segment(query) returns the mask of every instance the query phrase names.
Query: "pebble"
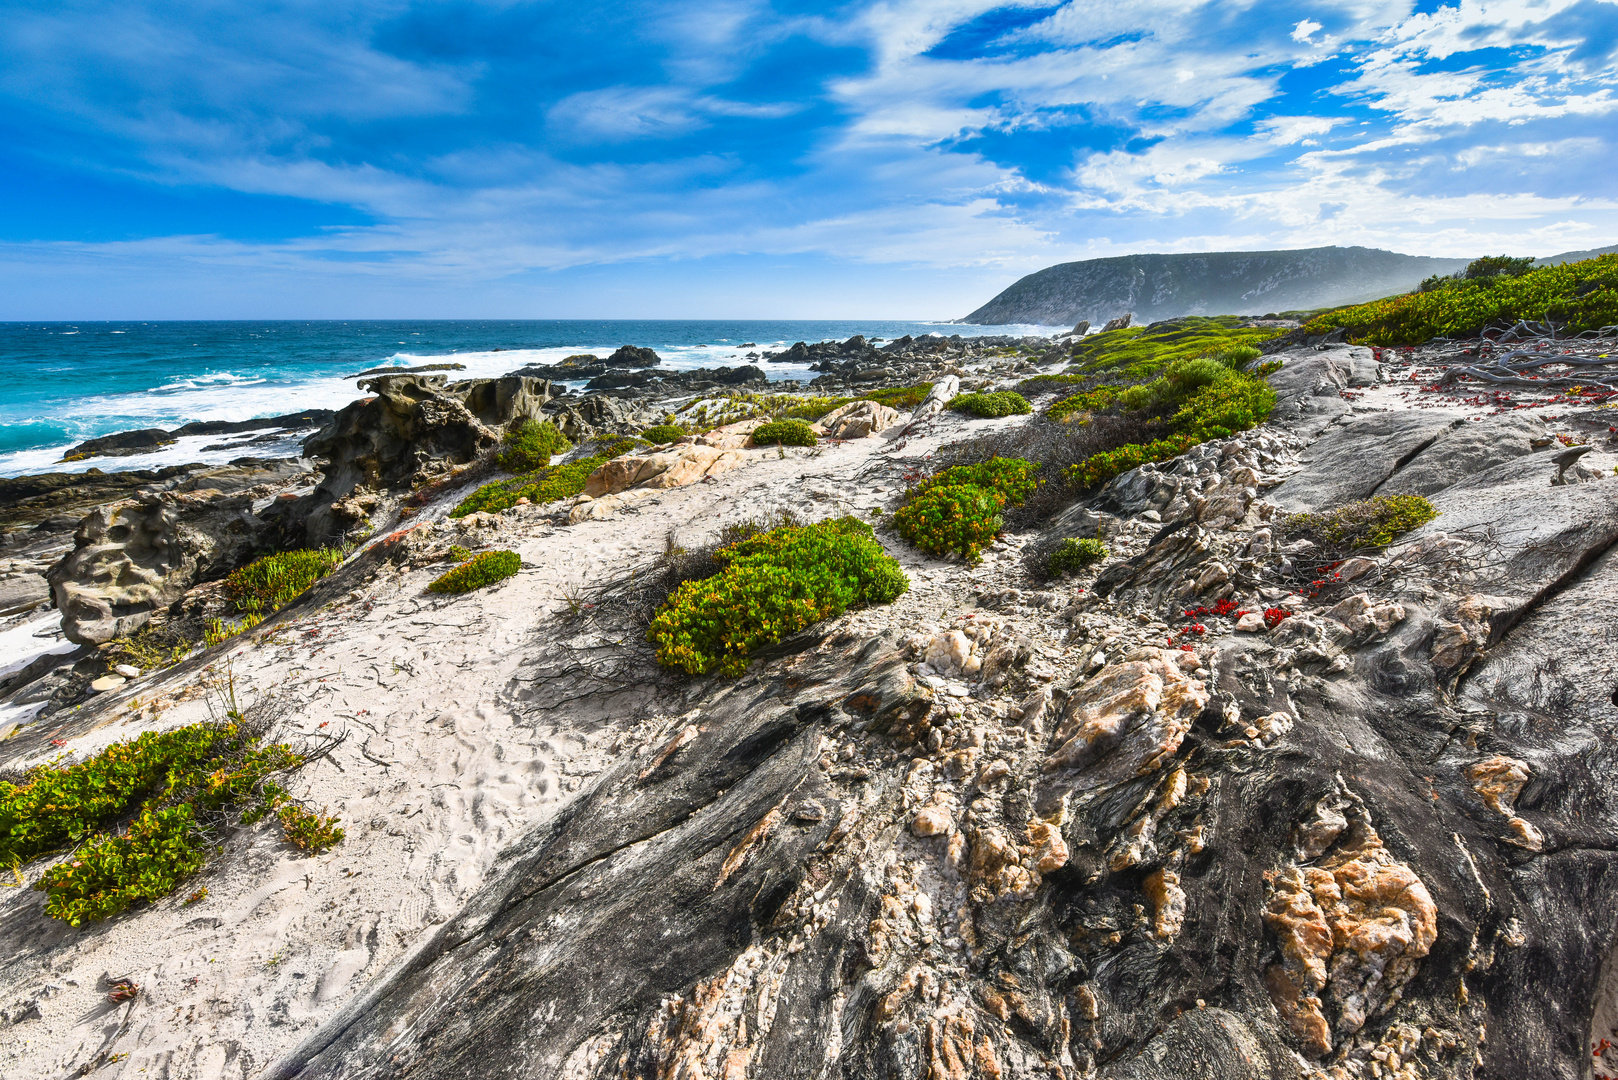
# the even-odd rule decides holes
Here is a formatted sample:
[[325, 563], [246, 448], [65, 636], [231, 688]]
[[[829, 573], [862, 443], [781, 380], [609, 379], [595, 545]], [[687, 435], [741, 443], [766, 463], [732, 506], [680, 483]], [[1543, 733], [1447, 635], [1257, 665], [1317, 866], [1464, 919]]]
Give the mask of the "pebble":
[[123, 686], [128, 680], [121, 675], [115, 674], [107, 674], [91, 682], [90, 689], [97, 693], [107, 692]]
[[142, 673], [140, 668], [127, 664], [118, 664], [113, 667], [113, 672], [126, 678], [131, 679], [139, 677]]

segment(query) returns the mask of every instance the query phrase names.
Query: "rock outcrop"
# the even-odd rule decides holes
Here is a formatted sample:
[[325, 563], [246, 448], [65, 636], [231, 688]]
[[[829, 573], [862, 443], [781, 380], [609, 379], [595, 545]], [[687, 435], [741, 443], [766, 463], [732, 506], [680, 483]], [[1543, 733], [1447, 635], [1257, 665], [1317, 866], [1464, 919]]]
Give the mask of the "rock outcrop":
[[251, 495], [202, 491], [148, 495], [101, 508], [84, 517], [74, 536], [74, 549], [46, 573], [67, 639], [77, 643], [98, 644], [133, 633], [202, 580], [228, 572], [245, 562], [272, 532], [269, 524], [253, 514]]

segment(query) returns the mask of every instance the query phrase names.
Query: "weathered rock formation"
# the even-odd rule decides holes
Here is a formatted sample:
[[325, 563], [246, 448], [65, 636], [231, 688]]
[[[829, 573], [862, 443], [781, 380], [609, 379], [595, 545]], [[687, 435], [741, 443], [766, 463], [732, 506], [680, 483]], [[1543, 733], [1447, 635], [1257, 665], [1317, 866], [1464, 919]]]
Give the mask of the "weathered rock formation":
[[252, 496], [244, 493], [227, 495], [216, 491], [153, 494], [99, 508], [85, 517], [74, 534], [74, 549], [46, 573], [67, 639], [78, 643], [98, 644], [133, 633], [200, 581], [226, 573], [247, 561], [272, 533], [270, 525], [252, 513]]

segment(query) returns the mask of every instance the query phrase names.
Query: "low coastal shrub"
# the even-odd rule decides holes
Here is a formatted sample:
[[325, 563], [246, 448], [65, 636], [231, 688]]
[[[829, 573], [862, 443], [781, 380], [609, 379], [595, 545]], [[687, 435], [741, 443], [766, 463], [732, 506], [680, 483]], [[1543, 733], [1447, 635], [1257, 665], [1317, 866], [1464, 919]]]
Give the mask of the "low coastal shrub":
[[280, 814], [286, 836], [304, 850], [321, 850], [343, 839], [336, 818], [312, 813], [295, 802], [272, 777], [303, 765], [310, 758], [284, 743], [262, 745], [262, 734], [233, 711], [226, 723], [200, 723], [165, 732], [148, 732], [129, 742], [114, 744], [84, 763], [35, 767], [18, 784], [0, 781], [0, 863], [15, 865], [73, 845], [72, 856], [48, 869], [34, 887], [47, 894], [46, 914], [74, 925], [114, 915], [139, 902], [156, 900], [173, 892], [185, 878], [201, 869], [223, 836], [233, 815], [249, 825], [272, 813]]
[[347, 556], [337, 547], [290, 551], [263, 557], [231, 573], [225, 580], [224, 591], [238, 612], [267, 615], [284, 606], [310, 588], [322, 577], [334, 570]]
[[1054, 578], [1065, 572], [1075, 572], [1105, 559], [1110, 552], [1099, 539], [1088, 538], [1084, 539], [1068, 538], [1050, 555], [1048, 562], [1048, 574]]
[[507, 550], [495, 550], [482, 552], [448, 571], [428, 585], [429, 591], [442, 594], [462, 594], [497, 582], [515, 575], [521, 569], [521, 559], [517, 553]]
[[570, 463], [542, 468], [516, 478], [482, 485], [450, 511], [449, 517], [460, 518], [475, 512], [498, 512], [515, 506], [520, 498], [527, 498], [533, 504], [540, 505], [581, 494], [590, 474], [617, 454], [609, 452], [627, 441], [631, 449], [635, 444], [633, 440], [620, 440], [606, 448], [607, 452], [579, 459]]
[[1283, 523], [1283, 528], [1290, 539], [1305, 539], [1328, 551], [1344, 551], [1365, 548], [1382, 548], [1408, 532], [1435, 519], [1439, 512], [1426, 497], [1411, 495], [1375, 497], [1350, 503], [1322, 512], [1291, 515]]
[[1164, 420], [1165, 435], [1142, 443], [1127, 443], [1093, 455], [1069, 468], [1068, 482], [1080, 488], [1092, 487], [1143, 464], [1170, 459], [1207, 440], [1225, 438], [1266, 421], [1278, 398], [1261, 374], [1237, 370], [1255, 357], [1234, 348], [1221, 356], [1177, 361], [1159, 379], [1120, 390], [1108, 387], [1074, 396], [1052, 407], [1048, 415], [1064, 404], [1073, 403], [1075, 409], [1102, 409], [1114, 405], [1127, 412], [1138, 412], [1147, 418]]
[[524, 418], [512, 423], [503, 437], [501, 450], [496, 459], [497, 464], [508, 472], [526, 473], [548, 465], [552, 456], [572, 449], [572, 443], [549, 421], [535, 421]]
[[669, 423], [651, 426], [640, 433], [640, 437], [650, 444], [658, 445], [672, 443], [685, 436], [689, 433], [680, 425]]
[[784, 419], [761, 425], [752, 432], [752, 439], [755, 445], [773, 445], [812, 446], [817, 444], [818, 438], [808, 423], [800, 419]]
[[264, 617], [256, 613], [251, 613], [238, 620], [228, 621], [218, 617], [207, 620], [204, 629], [204, 645], [210, 648], [232, 639], [260, 624]]
[[869, 526], [850, 516], [804, 526], [785, 525], [734, 543], [713, 553], [722, 569], [711, 577], [684, 582], [670, 595], [651, 621], [647, 638], [657, 645], [658, 662], [694, 674], [741, 675], [749, 654], [824, 619], [834, 617], [853, 607], [890, 602], [908, 590], [910, 584], [895, 560], [885, 554]]
[[957, 395], [949, 401], [948, 408], [956, 411], [967, 412], [979, 418], [999, 418], [1012, 415], [1023, 415], [1031, 413], [1032, 407], [1021, 394], [1010, 390], [985, 393], [976, 392]]
[[924, 383], [904, 387], [888, 388], [850, 397], [819, 397], [804, 399], [783, 409], [778, 416], [782, 418], [791, 418], [814, 421], [840, 407], [859, 401], [868, 400], [900, 410], [913, 409], [925, 399], [932, 389], [932, 383]]
[[1278, 334], [1277, 329], [1242, 326], [1243, 319], [1233, 316], [1186, 317], [1090, 335], [1074, 344], [1071, 355], [1076, 374], [1117, 371], [1135, 379], [1151, 377], [1174, 361], [1223, 354], [1242, 347], [1253, 348]]
[[1019, 505], [1038, 484], [1033, 475], [1038, 465], [1028, 460], [996, 457], [985, 462], [948, 467], [912, 490], [894, 517], [894, 525], [900, 535], [920, 549], [939, 556], [955, 551], [972, 564], [981, 560], [981, 551], [992, 543], [1005, 526], [1002, 512], [1007, 504]]
[[1509, 326], [1519, 320], [1550, 321], [1567, 334], [1618, 324], [1618, 253], [1587, 260], [1517, 272], [1513, 261], [1500, 256], [1478, 261], [1458, 278], [1430, 279], [1422, 290], [1364, 304], [1348, 306], [1321, 313], [1303, 326], [1305, 333], [1318, 334], [1341, 329], [1355, 342], [1374, 345], [1415, 345], [1437, 337], [1471, 337], [1490, 325]]

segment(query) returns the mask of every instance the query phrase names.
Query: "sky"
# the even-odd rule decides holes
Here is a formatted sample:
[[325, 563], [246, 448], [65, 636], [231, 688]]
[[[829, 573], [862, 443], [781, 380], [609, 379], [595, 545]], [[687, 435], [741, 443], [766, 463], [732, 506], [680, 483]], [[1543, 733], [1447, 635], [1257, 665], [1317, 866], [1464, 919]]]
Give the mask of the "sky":
[[1069, 2], [702, 0], [594, 4], [481, 0], [0, 0], [0, 319], [191, 318], [956, 318], [1025, 274], [1057, 262], [1130, 253], [1363, 245], [1429, 255], [1546, 254], [1618, 243], [1618, 0], [1479, 2]]

